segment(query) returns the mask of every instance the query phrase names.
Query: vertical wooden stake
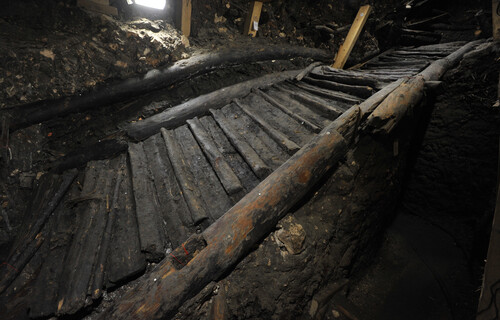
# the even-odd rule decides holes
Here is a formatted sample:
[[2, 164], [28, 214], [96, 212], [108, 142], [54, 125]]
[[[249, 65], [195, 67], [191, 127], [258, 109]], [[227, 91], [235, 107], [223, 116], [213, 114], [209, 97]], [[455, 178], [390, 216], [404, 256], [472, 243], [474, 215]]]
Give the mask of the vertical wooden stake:
[[181, 9], [181, 31], [184, 36], [189, 37], [190, 35], [191, 25], [191, 21], [192, 1], [190, 0], [182, 0]]
[[341, 69], [343, 68], [363, 28], [365, 24], [372, 9], [370, 5], [365, 5], [360, 8], [344, 42], [339, 49], [339, 51], [332, 67], [336, 68]]
[[253, 1], [250, 8], [247, 18], [245, 22], [244, 30], [244, 34], [251, 34], [253, 38], [257, 35], [258, 25], [260, 18], [263, 2], [261, 1]]
[[495, 41], [500, 41], [500, 0], [492, 0], [492, 17], [493, 33], [493, 37]]

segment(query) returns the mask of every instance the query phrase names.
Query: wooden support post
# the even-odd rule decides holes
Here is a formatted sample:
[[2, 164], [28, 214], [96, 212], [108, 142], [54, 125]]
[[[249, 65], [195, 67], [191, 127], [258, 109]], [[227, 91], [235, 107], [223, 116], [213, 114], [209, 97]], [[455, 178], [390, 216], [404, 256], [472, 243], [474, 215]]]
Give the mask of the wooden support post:
[[353, 23], [347, 36], [344, 42], [339, 49], [337, 56], [333, 65], [334, 68], [341, 69], [343, 68], [363, 28], [365, 24], [372, 9], [371, 5], [365, 5], [360, 8]]
[[180, 29], [180, 30], [185, 37], [189, 37], [191, 30], [191, 20], [192, 4], [192, 0], [178, 0], [174, 1], [175, 15], [174, 14], [176, 28]]
[[493, 37], [495, 41], [500, 41], [500, 0], [492, 0], [492, 17], [493, 33]]
[[257, 35], [258, 25], [262, 8], [263, 2], [261, 1], [252, 1], [250, 9], [245, 23], [244, 30], [244, 34], [249, 35], [251, 34], [253, 38]]
[[181, 9], [181, 30], [182, 34], [186, 37], [190, 37], [191, 25], [191, 18], [192, 4], [191, 0], [182, 0]]

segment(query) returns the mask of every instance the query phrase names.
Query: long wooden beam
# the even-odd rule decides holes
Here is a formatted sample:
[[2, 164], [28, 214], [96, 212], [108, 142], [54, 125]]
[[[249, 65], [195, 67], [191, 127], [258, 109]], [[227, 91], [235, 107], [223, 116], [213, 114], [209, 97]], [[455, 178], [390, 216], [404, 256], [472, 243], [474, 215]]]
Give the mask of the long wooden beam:
[[252, 1], [250, 5], [250, 8], [245, 22], [244, 29], [244, 34], [247, 35], [252, 35], [252, 37], [255, 37], [257, 33], [258, 29], [258, 25], [260, 18], [263, 2], [261, 1]]
[[208, 73], [218, 68], [245, 63], [270, 60], [288, 59], [294, 57], [304, 57], [324, 61], [331, 59], [331, 54], [323, 50], [299, 47], [267, 46], [254, 46], [254, 47], [237, 50], [233, 49], [227, 49], [222, 51], [194, 56], [188, 59], [178, 61], [171, 66], [158, 70], [152, 70], [143, 76], [126, 80], [121, 82], [99, 87], [85, 94], [59, 98], [54, 100], [43, 100], [28, 104], [5, 108], [1, 111], [10, 114], [12, 121], [10, 125], [11, 131], [49, 120], [59, 116], [63, 116], [75, 112], [79, 112], [115, 103], [121, 101], [174, 84], [194, 76]]
[[365, 5], [360, 8], [344, 42], [339, 49], [339, 51], [335, 60], [333, 67], [338, 69], [342, 69], [347, 61], [348, 58], [365, 24], [372, 9], [371, 5]]

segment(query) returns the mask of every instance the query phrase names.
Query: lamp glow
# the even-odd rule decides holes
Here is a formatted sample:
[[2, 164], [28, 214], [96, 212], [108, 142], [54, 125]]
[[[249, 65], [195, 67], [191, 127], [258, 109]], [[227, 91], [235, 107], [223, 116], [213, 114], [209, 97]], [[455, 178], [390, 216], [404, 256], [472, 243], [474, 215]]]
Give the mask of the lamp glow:
[[162, 10], [165, 8], [166, 4], [166, 0], [135, 0], [135, 4], [148, 7]]

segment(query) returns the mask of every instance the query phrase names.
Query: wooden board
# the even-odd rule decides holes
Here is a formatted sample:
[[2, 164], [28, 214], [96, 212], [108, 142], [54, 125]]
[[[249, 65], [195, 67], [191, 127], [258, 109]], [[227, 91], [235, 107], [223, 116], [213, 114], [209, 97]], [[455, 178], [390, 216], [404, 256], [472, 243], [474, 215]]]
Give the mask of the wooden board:
[[370, 5], [365, 5], [360, 8], [353, 23], [347, 36], [344, 42], [339, 49], [337, 56], [333, 65], [334, 68], [342, 69], [347, 61], [348, 58], [365, 24], [372, 9]]
[[178, 0], [177, 3], [176, 22], [177, 28], [179, 28], [185, 37], [189, 37], [191, 30], [191, 22], [192, 4], [192, 0]]
[[255, 37], [257, 33], [258, 29], [258, 25], [260, 18], [263, 3], [261, 2], [263, 1], [253, 1], [250, 5], [250, 9], [247, 16], [244, 27], [244, 34], [247, 35], [252, 35], [252, 37]]

